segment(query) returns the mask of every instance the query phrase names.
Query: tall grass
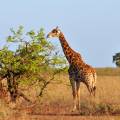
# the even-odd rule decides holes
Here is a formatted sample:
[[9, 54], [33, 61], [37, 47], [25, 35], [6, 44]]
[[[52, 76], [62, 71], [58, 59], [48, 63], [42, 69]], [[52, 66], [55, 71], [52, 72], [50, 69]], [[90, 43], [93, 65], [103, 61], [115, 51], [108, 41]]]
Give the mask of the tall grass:
[[[30, 86], [30, 89], [25, 91], [25, 94], [35, 103], [30, 103], [30, 105], [23, 100], [21, 98], [16, 105], [15, 109], [13, 109], [8, 105], [4, 103], [4, 105], [0, 100], [0, 105], [2, 105], [1, 109], [0, 110], [0, 118], [8, 118], [9, 120], [13, 118], [18, 119], [22, 118], [23, 120], [26, 119], [31, 119], [30, 115], [37, 115], [35, 114], [42, 116], [59, 116], [61, 115], [68, 116], [69, 119], [73, 119], [70, 116], [72, 115], [85, 115], [83, 116], [90, 115], [113, 115], [120, 114], [120, 69], [118, 68], [96, 68], [98, 76], [97, 81], [97, 91], [96, 96], [95, 98], [90, 96], [88, 91], [85, 85], [81, 83], [80, 90], [80, 95], [81, 93], [80, 99], [81, 107], [81, 111], [77, 111], [74, 113], [71, 112], [73, 105], [72, 91], [71, 88], [68, 75], [67, 73], [62, 73], [56, 76], [55, 79], [52, 84], [50, 84], [44, 93], [44, 97], [40, 98], [35, 97], [39, 94], [39, 90], [36, 84], [32, 86]], [[92, 117], [91, 120], [95, 120]], [[104, 120], [102, 117], [101, 120]], [[106, 117], [105, 120], [106, 120], [108, 119]], [[84, 120], [88, 119], [84, 118]], [[109, 120], [113, 120], [111, 119], [109, 118]], [[58, 117], [54, 118], [57, 119]], [[43, 119], [43, 118], [44, 117], [40, 118]], [[76, 116], [75, 119], [77, 119]], [[62, 119], [61, 117], [59, 118]], [[50, 118], [45, 118], [48, 119]]]

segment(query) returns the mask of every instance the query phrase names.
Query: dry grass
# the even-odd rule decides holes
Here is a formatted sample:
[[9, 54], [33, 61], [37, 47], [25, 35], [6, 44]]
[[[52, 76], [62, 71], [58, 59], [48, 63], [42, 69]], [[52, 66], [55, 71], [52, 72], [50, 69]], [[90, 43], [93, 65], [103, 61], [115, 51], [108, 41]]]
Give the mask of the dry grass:
[[[89, 115], [93, 114], [97, 115], [104, 114], [119, 114], [120, 112], [120, 86], [119, 88], [120, 82], [120, 76], [98, 76], [97, 85], [97, 93], [95, 98], [91, 97], [88, 92], [85, 85], [83, 84], [81, 84], [81, 113], [79, 114], [85, 115]], [[62, 106], [63, 108], [64, 113], [66, 108], [66, 110], [67, 112], [71, 110], [72, 106], [72, 94], [71, 87], [65, 85], [68, 84], [69, 84], [68, 76], [62, 75], [56, 79], [62, 79], [63, 81], [64, 82], [60, 84], [50, 85], [48, 89], [48, 93], [45, 97], [44, 95], [43, 102], [44, 104], [47, 103], [49, 107], [49, 104], [51, 109], [52, 109], [52, 106], [55, 105], [57, 106], [55, 107], [60, 107], [62, 110]], [[64, 108], [64, 106], [65, 106], [67, 107]], [[56, 112], [60, 113], [59, 111]], [[50, 109], [49, 111], [51, 111]]]
[[116, 75], [111, 76], [105, 75], [101, 76], [101, 75], [98, 76], [97, 83], [97, 93], [95, 98], [91, 97], [88, 92], [85, 85], [81, 83], [81, 111], [79, 112], [77, 111], [73, 113], [71, 112], [73, 100], [72, 97], [72, 93], [71, 88], [69, 82], [68, 75], [64, 74], [61, 74], [55, 77], [57, 82], [50, 85], [49, 86], [47, 90], [47, 94], [46, 94], [41, 98], [39, 99], [35, 97], [38, 93], [38, 91], [35, 87], [35, 86], [30, 89], [25, 93], [35, 102], [34, 104], [28, 103], [23, 100], [19, 100], [19, 101], [14, 109], [10, 107], [12, 105], [8, 105], [2, 101], [0, 101], [0, 106], [1, 104], [0, 111], [0, 116], [1, 120], [5, 120], [3, 119], [10, 120], [55, 120], [68, 120], [66, 119], [73, 120], [79, 120], [77, 119], [86, 120], [119, 120], [120, 118], [119, 116], [110, 116], [113, 115], [120, 115], [120, 76]]
[[96, 68], [97, 74], [100, 76], [119, 76], [120, 74], [120, 68], [117, 68], [108, 67], [104, 68]]

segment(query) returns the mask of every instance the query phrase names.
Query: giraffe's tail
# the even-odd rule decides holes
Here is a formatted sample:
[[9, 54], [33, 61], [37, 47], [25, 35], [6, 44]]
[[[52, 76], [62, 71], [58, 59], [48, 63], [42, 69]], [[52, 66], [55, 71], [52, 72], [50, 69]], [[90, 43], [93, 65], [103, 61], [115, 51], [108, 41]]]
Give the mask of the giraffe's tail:
[[96, 81], [97, 77], [96, 73], [92, 75], [94, 76], [93, 77], [94, 79], [92, 91], [94, 96], [96, 95]]

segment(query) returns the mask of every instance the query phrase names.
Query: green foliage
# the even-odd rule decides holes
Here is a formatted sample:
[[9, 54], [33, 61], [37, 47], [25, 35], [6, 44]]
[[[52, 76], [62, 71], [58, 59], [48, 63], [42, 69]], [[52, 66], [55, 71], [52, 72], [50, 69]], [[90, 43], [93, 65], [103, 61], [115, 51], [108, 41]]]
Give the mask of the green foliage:
[[113, 57], [113, 62], [117, 65], [115, 66], [120, 67], [120, 53], [116, 53]]
[[[12, 34], [13, 35], [8, 36], [7, 41], [6, 39], [7, 45], [8, 46], [3, 46], [3, 47], [0, 51], [0, 74], [3, 78], [4, 77], [16, 78], [17, 82], [19, 78], [20, 83], [22, 80], [20, 76], [24, 76], [22, 75], [28, 76], [29, 74], [29, 77], [24, 78], [27, 79], [27, 82], [34, 80], [36, 80], [37, 77], [38, 79], [38, 75], [42, 74], [43, 71], [47, 72], [52, 70], [61, 69], [64, 67], [65, 67], [66, 63], [65, 59], [58, 53], [54, 45], [49, 42], [45, 39], [44, 29], [42, 28], [37, 32], [36, 32], [32, 30], [24, 34], [24, 30], [23, 26], [21, 26], [15, 31], [14, 29], [10, 29]], [[14, 45], [18, 46], [17, 47], [15, 50]], [[12, 77], [9, 75], [13, 75], [13, 77]], [[9, 73], [11, 72], [12, 74]], [[12, 50], [11, 48], [12, 46]], [[45, 82], [45, 79], [44, 80]]]
[[[0, 52], [0, 58], [1, 68], [1, 72], [5, 74], [5, 70], [10, 69], [15, 73], [20, 74], [26, 72], [35, 72], [39, 71], [44, 67], [54, 67], [59, 66], [59, 67], [63, 66], [64, 63], [65, 65], [65, 59], [57, 54], [55, 52], [55, 47], [49, 42], [45, 39], [44, 29], [40, 29], [36, 34], [32, 29], [30, 32], [27, 32], [25, 37], [23, 35], [23, 28], [21, 25], [16, 32], [12, 29], [11, 28], [12, 35], [10, 36], [8, 36], [7, 41], [9, 45], [10, 46], [15, 44], [13, 43], [17, 43], [18, 47], [16, 50], [10, 50], [9, 47], [5, 46], [3, 48]], [[25, 40], [22, 38], [28, 38], [28, 40]]]

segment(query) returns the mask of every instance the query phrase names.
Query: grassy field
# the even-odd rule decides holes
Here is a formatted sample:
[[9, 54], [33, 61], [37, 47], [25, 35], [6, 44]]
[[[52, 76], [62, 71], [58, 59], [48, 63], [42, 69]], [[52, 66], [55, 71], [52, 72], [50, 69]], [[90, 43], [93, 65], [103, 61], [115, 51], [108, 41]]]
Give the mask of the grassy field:
[[115, 68], [107, 67], [105, 68], [96, 68], [97, 74], [99, 76], [120, 76], [120, 68]]
[[90, 96], [84, 84], [81, 84], [81, 111], [71, 112], [72, 107], [73, 103], [72, 94], [71, 88], [69, 82], [68, 75], [65, 73], [60, 74], [56, 76], [56, 82], [48, 86], [48, 87], [45, 92], [45, 95], [41, 98], [37, 99], [38, 90], [35, 86], [31, 86], [29, 90], [25, 91], [24, 91], [29, 98], [33, 101], [33, 103], [29, 103], [23, 100], [24, 99], [19, 99], [16, 104], [10, 103], [8, 104], [3, 100], [0, 101], [0, 116], [1, 120], [53, 120], [82, 120], [120, 120], [120, 80], [119, 69], [115, 69], [107, 68], [104, 69], [100, 68], [96, 70], [98, 74], [97, 85], [97, 93], [95, 98]]

